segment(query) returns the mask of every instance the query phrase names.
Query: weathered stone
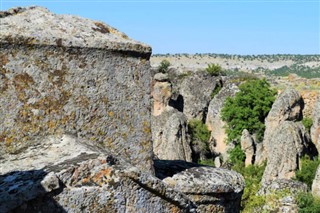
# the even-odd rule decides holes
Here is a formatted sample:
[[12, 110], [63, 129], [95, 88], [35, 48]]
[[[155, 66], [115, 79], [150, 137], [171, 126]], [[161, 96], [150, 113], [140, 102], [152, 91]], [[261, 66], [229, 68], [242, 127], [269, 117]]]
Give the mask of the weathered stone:
[[221, 160], [219, 156], [217, 157], [215, 157], [214, 162], [214, 164], [216, 168], [220, 168], [222, 164], [221, 165]]
[[209, 97], [217, 85], [215, 77], [213, 77], [204, 72], [198, 72], [194, 74], [186, 77], [185, 77], [182, 82], [179, 86], [179, 93], [183, 98], [183, 113], [187, 116], [188, 120], [195, 119], [204, 120], [209, 104], [211, 98]]
[[168, 105], [161, 114], [157, 116], [152, 116], [152, 128], [153, 150], [156, 158], [164, 160], [183, 160], [191, 162], [192, 160], [192, 153], [190, 145], [191, 142], [188, 134], [188, 130], [187, 119], [185, 115], [177, 110], [169, 106]]
[[233, 97], [239, 90], [237, 86], [235, 84], [231, 83], [226, 83], [222, 88], [218, 94], [212, 99], [209, 105], [208, 112], [206, 119], [206, 124], [211, 132], [211, 137], [210, 141], [214, 141], [214, 144], [210, 144], [210, 148], [212, 152], [221, 154], [223, 156], [223, 160], [226, 161], [228, 157], [227, 156], [227, 147], [226, 143], [227, 137], [224, 126], [226, 125], [224, 121], [222, 121], [221, 116], [221, 111], [223, 107], [224, 103], [228, 96], [229, 97]]
[[313, 122], [313, 124], [310, 130], [312, 142], [314, 143], [319, 153], [320, 151], [320, 136], [319, 138], [320, 132], [320, 98], [318, 98], [318, 100], [316, 104], [314, 109], [312, 118]]
[[[6, 212], [82, 212], [186, 212], [191, 211], [197, 207], [184, 195], [170, 188], [160, 180], [149, 174], [141, 172], [139, 169], [129, 164], [120, 157], [114, 157], [103, 150], [94, 147], [80, 139], [69, 136], [64, 136], [63, 138], [53, 137], [49, 140], [44, 141], [37, 146], [27, 148], [24, 153], [15, 155], [7, 154], [3, 157], [11, 159], [6, 161], [2, 159], [1, 165], [0, 188], [0, 212]], [[33, 163], [34, 160], [41, 163]]]
[[268, 151], [271, 144], [274, 140], [273, 135], [274, 131], [278, 128], [281, 123], [285, 121], [293, 121], [293, 122], [302, 120], [302, 111], [304, 107], [303, 99], [297, 91], [292, 88], [287, 89], [278, 96], [273, 104], [271, 109], [266, 119], [265, 120], [265, 124], [266, 128], [264, 134], [263, 147], [260, 151], [260, 155], [256, 157], [256, 163], [261, 164], [265, 161], [268, 155]]
[[298, 193], [303, 192], [307, 192], [307, 185], [301, 182], [292, 180], [282, 179], [278, 179], [273, 181], [264, 183], [258, 193], [258, 195], [263, 195], [266, 199], [267, 202], [263, 208], [264, 211], [269, 212], [298, 213], [298, 207], [296, 198], [295, 198]]
[[262, 182], [271, 181], [277, 179], [289, 179], [295, 176], [295, 171], [299, 168], [300, 158], [305, 154], [309, 153], [310, 138], [301, 122], [283, 121], [274, 131], [270, 138], [272, 138], [272, 142], [269, 143], [267, 165], [263, 175]]
[[244, 152], [246, 156], [245, 162], [245, 166], [248, 166], [253, 164], [254, 163], [254, 159], [255, 149], [254, 144], [255, 144], [253, 139], [248, 130], [244, 129], [246, 130], [243, 130], [242, 135], [240, 140], [241, 146], [241, 148]]
[[164, 73], [156, 73], [154, 76], [154, 80], [158, 82], [162, 82], [169, 81], [169, 77], [168, 74]]
[[317, 169], [315, 177], [312, 184], [312, 194], [315, 196], [320, 197], [320, 165]]
[[157, 116], [161, 114], [165, 109], [168, 105], [170, 99], [172, 95], [172, 87], [170, 82], [166, 81], [160, 82], [156, 81], [153, 86], [152, 89], [152, 93], [151, 93], [153, 100], [153, 109], [152, 114], [153, 116]]
[[207, 167], [193, 167], [174, 175], [171, 177], [166, 177], [163, 181], [172, 187], [176, 190], [184, 193], [198, 206], [197, 211], [202, 212], [240, 212], [240, 202], [244, 187], [244, 181], [243, 177], [239, 174], [233, 171], [228, 170], [219, 168]]
[[48, 135], [72, 134], [90, 141], [94, 144], [99, 144], [104, 148], [119, 154], [146, 171], [152, 171], [152, 150], [150, 124], [150, 88], [149, 59], [151, 52], [150, 47], [130, 39], [124, 34], [105, 24], [74, 16], [52, 14], [46, 9], [38, 7], [31, 7], [9, 11], [1, 18], [0, 47], [0, 73], [2, 81], [0, 88], [0, 116], [2, 120], [0, 127], [0, 154], [7, 153], [18, 153], [44, 139]]

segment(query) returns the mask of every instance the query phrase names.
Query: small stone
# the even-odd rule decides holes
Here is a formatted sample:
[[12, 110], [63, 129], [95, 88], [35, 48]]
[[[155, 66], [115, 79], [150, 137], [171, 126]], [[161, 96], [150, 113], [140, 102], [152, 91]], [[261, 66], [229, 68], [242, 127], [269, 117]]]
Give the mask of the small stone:
[[54, 190], [59, 188], [60, 187], [59, 184], [59, 180], [55, 173], [53, 172], [49, 172], [51, 173], [47, 174], [41, 182], [41, 186], [43, 187], [46, 192], [50, 192]]

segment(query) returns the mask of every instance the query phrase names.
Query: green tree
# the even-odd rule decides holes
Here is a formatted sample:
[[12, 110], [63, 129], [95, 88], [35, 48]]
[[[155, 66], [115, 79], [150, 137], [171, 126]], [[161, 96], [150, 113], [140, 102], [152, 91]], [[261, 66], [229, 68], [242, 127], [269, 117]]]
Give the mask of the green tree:
[[220, 65], [216, 64], [208, 64], [208, 68], [207, 66], [206, 71], [212, 76], [217, 76], [222, 75], [224, 74]]
[[313, 120], [311, 118], [307, 117], [303, 118], [302, 122], [308, 133], [310, 133], [310, 130], [313, 124]]
[[269, 83], [264, 79], [256, 79], [254, 80], [249, 80], [239, 86], [240, 91], [236, 94], [234, 98], [228, 97], [221, 112], [222, 118], [227, 124], [226, 127], [226, 132], [228, 136], [228, 142], [234, 141], [239, 142], [243, 130], [246, 129], [252, 134], [256, 134], [258, 140], [262, 140], [265, 127], [264, 120], [268, 114], [275, 99], [276, 91], [271, 89]]
[[171, 65], [169, 61], [165, 59], [161, 61], [159, 67], [158, 66], [158, 71], [162, 73], [167, 73], [170, 66]]
[[300, 169], [296, 171], [296, 175], [295, 179], [296, 179], [307, 184], [309, 188], [311, 188], [313, 180], [314, 180], [317, 169], [320, 163], [320, 159], [319, 161], [317, 158], [313, 160], [308, 157], [309, 156], [304, 156], [301, 160], [301, 167]]

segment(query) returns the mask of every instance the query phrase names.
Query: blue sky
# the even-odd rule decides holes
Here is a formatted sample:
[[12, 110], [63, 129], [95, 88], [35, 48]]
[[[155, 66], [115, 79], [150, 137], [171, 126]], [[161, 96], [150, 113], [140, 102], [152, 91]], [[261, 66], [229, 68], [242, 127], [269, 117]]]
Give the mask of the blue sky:
[[73, 14], [92, 19], [103, 21], [125, 33], [132, 38], [151, 45], [154, 53], [214, 53], [237, 54], [320, 54], [320, 0], [257, 0], [253, 1], [233, 0], [180, 1], [176, 0], [169, 1], [163, 0], [128, 0], [124, 1], [98, 0], [89, 1], [81, 0], [40, 0], [36, 1], [28, 0], [1, 0], [1, 11], [16, 6], [37, 5], [44, 6], [55, 13], [64, 14]]

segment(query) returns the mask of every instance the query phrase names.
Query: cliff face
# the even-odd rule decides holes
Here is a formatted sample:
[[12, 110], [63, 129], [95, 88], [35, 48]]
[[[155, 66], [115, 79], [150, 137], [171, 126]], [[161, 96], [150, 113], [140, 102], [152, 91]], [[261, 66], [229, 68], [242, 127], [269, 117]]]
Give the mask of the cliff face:
[[1, 105], [0, 114], [2, 121], [0, 127], [0, 154], [11, 153], [18, 153], [27, 148], [44, 140], [45, 136], [69, 134], [81, 139], [87, 140], [122, 156], [133, 164], [146, 171], [152, 171], [152, 151], [150, 123], [150, 108], [150, 88], [149, 59], [151, 52], [150, 47], [130, 39], [124, 34], [105, 24], [78, 17], [66, 15], [56, 15], [43, 8], [35, 7], [28, 8], [17, 8], [1, 14], [0, 51], [0, 101]]

